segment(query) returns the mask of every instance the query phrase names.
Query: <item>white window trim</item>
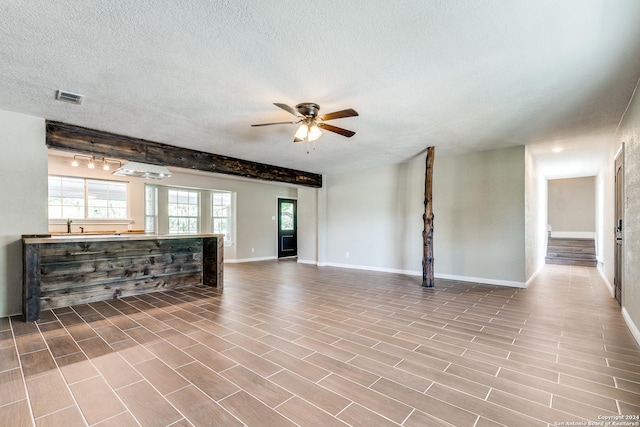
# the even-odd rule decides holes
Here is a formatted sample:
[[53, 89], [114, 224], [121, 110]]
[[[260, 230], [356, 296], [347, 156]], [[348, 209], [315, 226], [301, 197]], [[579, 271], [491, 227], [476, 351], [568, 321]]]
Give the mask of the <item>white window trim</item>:
[[[83, 224], [106, 225], [124, 225], [131, 224], [135, 221], [132, 219], [71, 219], [73, 224]], [[67, 219], [50, 219], [48, 224], [57, 225], [67, 225]]]
[[[197, 226], [195, 231], [191, 232], [182, 233], [178, 232], [174, 232], [168, 231], [168, 234], [177, 235], [184, 235], [197, 234], [201, 233], [203, 226], [203, 220], [202, 203], [203, 195], [201, 190], [197, 189], [190, 189], [171, 187], [167, 187], [167, 195], [171, 191], [179, 191], [195, 193], [197, 194], [197, 208], [198, 214], [195, 216], [187, 216], [167, 215], [167, 220], [170, 220], [172, 218], [185, 219], [183, 218], [190, 219], [195, 218], [197, 221]], [[171, 202], [168, 201], [167, 208]], [[194, 206], [189, 204], [188, 204], [190, 206]]]
[[[145, 232], [152, 233], [158, 233], [159, 226], [158, 223], [159, 219], [158, 198], [158, 186], [156, 185], [144, 184], [144, 195], [143, 199], [144, 205], [143, 213], [144, 217], [143, 223]], [[147, 213], [147, 189], [154, 189], [154, 211], [152, 215]], [[147, 218], [153, 218], [154, 226], [154, 230], [147, 230]]]
[[228, 193], [230, 196], [230, 215], [227, 217], [214, 217], [212, 211], [213, 211], [212, 198], [210, 198], [209, 203], [211, 208], [211, 212], [209, 216], [209, 226], [211, 227], [211, 231], [213, 234], [213, 220], [216, 218], [230, 218], [230, 228], [229, 232], [231, 236], [231, 239], [224, 238], [224, 246], [227, 247], [233, 246], [235, 239], [236, 230], [235, 227], [236, 220], [235, 211], [236, 205], [235, 192], [224, 190], [208, 190], [211, 196], [215, 193]]
[[[56, 177], [76, 179], [84, 181], [84, 199], [85, 203], [84, 210], [85, 218], [71, 218], [71, 221], [77, 225], [79, 224], [98, 225], [126, 225], [131, 224], [135, 221], [130, 218], [90, 218], [86, 217], [88, 212], [87, 181], [99, 181], [119, 183], [126, 185], [127, 197], [127, 205], [126, 207], [127, 215], [130, 215], [129, 196], [129, 190], [128, 181], [111, 180], [105, 179], [83, 177], [66, 175], [49, 174], [48, 177]], [[48, 218], [49, 225], [66, 225], [68, 220], [67, 218]]]
[[[169, 190], [179, 190], [198, 191], [200, 194], [200, 204], [199, 233], [212, 234], [211, 195], [214, 191], [231, 193], [231, 208], [232, 212], [231, 219], [231, 231], [233, 239], [237, 238], [237, 219], [236, 214], [237, 198], [237, 193], [231, 190], [215, 189], [169, 185], [145, 184], [157, 188], [157, 198], [156, 203], [157, 211], [156, 215], [157, 223], [157, 232], [160, 234], [170, 234], [168, 230], [168, 199], [167, 195]], [[228, 247], [234, 246], [235, 241], [229, 241], [225, 238], [223, 246]]]

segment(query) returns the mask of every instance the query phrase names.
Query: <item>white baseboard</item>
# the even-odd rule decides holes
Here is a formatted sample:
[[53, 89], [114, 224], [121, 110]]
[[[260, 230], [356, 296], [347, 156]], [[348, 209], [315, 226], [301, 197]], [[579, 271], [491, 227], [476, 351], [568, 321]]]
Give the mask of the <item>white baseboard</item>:
[[441, 274], [435, 274], [435, 278], [441, 278], [450, 280], [454, 280], [486, 284], [501, 286], [511, 287], [526, 288], [526, 282], [521, 282], [505, 280], [483, 278], [464, 276], [451, 275]]
[[602, 269], [601, 263], [598, 263], [597, 268], [598, 271], [605, 284], [609, 290], [610, 293], [612, 297], [615, 297], [615, 291], [613, 286], [609, 281], [604, 272]]
[[[423, 271], [385, 268], [358, 265], [335, 263], [322, 263], [314, 261], [298, 259], [297, 263], [318, 265], [320, 267], [324, 266], [381, 272], [400, 274], [404, 274], [414, 276], [421, 276]], [[437, 274], [433, 275], [438, 278], [468, 282], [478, 283], [501, 286], [525, 288], [527, 283], [521, 282], [483, 278], [464, 276], [441, 274]], [[239, 263], [260, 261], [273, 260], [278, 257], [263, 257], [261, 258], [233, 259], [225, 259], [225, 263]]]
[[535, 279], [542, 270], [544, 268], [545, 264], [542, 264], [532, 275], [526, 282], [524, 287], [527, 288]]
[[[226, 263], [239, 263], [256, 262], [261, 261], [276, 260], [280, 258], [273, 256], [267, 257], [246, 258], [242, 259], [229, 259], [225, 258], [224, 261]], [[298, 263], [306, 264], [310, 264], [317, 265], [316, 261], [302, 260], [298, 259]]]
[[[435, 273], [436, 278], [486, 284], [501, 286], [525, 288], [526, 284], [522, 282], [492, 279], [473, 277], [442, 274]], [[404, 274], [414, 276], [422, 276], [422, 271], [382, 268], [348, 264], [330, 263], [326, 263], [325, 266], [363, 270], [383, 272], [399, 274]]]
[[297, 262], [301, 264], [318, 265], [318, 262], [313, 260], [305, 260], [298, 258]]
[[559, 231], [553, 231], [550, 233], [552, 238], [564, 238], [587, 239], [594, 239], [596, 236], [595, 232], [581, 232]]
[[631, 318], [628, 312], [624, 306], [621, 311], [624, 319], [630, 331], [638, 344], [640, 345], [640, 331]]
[[421, 271], [407, 270], [395, 269], [366, 266], [349, 264], [333, 263], [326, 263], [323, 265], [331, 267], [344, 268], [362, 270], [382, 272], [392, 273], [399, 274], [405, 274], [414, 276], [423, 274]]
[[254, 258], [234, 259], [224, 259], [225, 264], [226, 263], [239, 263], [252, 262], [261, 261], [274, 260], [278, 259], [278, 258], [274, 256], [269, 256], [271, 257], [260, 257]]
[[[631, 318], [631, 317], [625, 307], [621, 307], [621, 312], [626, 324], [635, 340], [640, 346], [640, 331]], [[613, 286], [605, 275], [600, 265], [598, 265], [598, 270], [605, 284], [609, 290], [612, 298], [615, 298], [615, 291]]]

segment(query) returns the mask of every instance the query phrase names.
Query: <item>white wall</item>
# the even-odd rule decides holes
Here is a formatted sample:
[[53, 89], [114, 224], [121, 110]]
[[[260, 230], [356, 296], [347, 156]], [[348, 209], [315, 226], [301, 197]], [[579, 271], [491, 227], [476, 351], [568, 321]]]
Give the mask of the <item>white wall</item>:
[[596, 177], [579, 177], [581, 178], [557, 179], [549, 180], [548, 185], [548, 220], [553, 232], [587, 232], [591, 233], [595, 232], [596, 194]]
[[477, 278], [482, 280], [515, 285], [524, 285], [526, 280], [525, 251], [525, 153], [524, 146], [466, 154], [436, 159], [434, 179], [434, 205], [436, 220], [435, 242], [436, 272], [453, 276]]
[[411, 162], [386, 166], [350, 173], [327, 176], [326, 185], [327, 204], [326, 208], [327, 234], [327, 264], [399, 272], [414, 272], [420, 268], [422, 256], [422, 223], [424, 180], [424, 159]]
[[297, 191], [295, 187], [284, 186], [259, 182], [241, 181], [230, 181], [223, 189], [237, 192], [237, 238], [236, 261], [247, 261], [259, 259], [272, 259], [277, 258], [277, 197], [290, 198], [297, 198]]
[[[433, 184], [435, 272], [436, 276], [521, 286], [525, 284], [525, 170], [524, 147], [519, 147], [440, 158], [436, 147]], [[421, 274], [425, 154], [409, 162], [327, 177], [327, 264], [332, 265]]]
[[297, 224], [298, 242], [298, 262], [305, 263], [316, 264], [318, 260], [318, 189], [306, 187], [299, 187], [297, 193], [297, 216], [298, 220]]
[[602, 275], [610, 289], [613, 297], [614, 260], [613, 253], [614, 248], [613, 241], [614, 207], [613, 158], [614, 153], [610, 153], [607, 161], [596, 177], [596, 251], [598, 263], [598, 267]]
[[529, 149], [525, 148], [525, 196], [526, 258], [526, 275], [527, 281], [533, 279], [545, 263], [547, 236], [547, 209], [548, 191], [547, 180], [540, 171]]
[[21, 313], [22, 301], [22, 248], [21, 235], [26, 234], [48, 233], [46, 214], [47, 206], [47, 149], [45, 143], [45, 123], [44, 119], [4, 111], [0, 111], [0, 145], [2, 152], [0, 159], [0, 195], [2, 202], [0, 206], [0, 277], [0, 317]]

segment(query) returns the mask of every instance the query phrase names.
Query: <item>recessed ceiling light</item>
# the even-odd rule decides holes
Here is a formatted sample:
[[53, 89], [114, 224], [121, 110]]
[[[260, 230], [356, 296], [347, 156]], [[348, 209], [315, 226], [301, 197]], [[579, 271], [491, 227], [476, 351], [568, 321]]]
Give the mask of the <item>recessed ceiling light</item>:
[[558, 147], [554, 148], [553, 147], [552, 152], [557, 153], [558, 153], [564, 150], [562, 149], [564, 148]]

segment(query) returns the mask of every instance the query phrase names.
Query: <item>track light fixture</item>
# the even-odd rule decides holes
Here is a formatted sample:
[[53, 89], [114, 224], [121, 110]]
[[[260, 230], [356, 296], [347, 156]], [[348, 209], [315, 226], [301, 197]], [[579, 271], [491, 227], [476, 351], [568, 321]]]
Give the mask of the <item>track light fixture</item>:
[[117, 164], [119, 168], [122, 164], [122, 162], [118, 160], [106, 158], [97, 158], [96, 156], [74, 155], [71, 165], [73, 167], [79, 167], [81, 163], [86, 163], [88, 169], [95, 169], [97, 162], [101, 162], [103, 171], [107, 171], [111, 170], [111, 166]]

